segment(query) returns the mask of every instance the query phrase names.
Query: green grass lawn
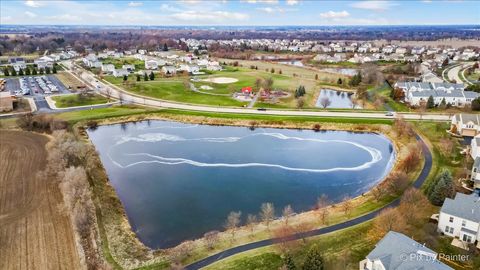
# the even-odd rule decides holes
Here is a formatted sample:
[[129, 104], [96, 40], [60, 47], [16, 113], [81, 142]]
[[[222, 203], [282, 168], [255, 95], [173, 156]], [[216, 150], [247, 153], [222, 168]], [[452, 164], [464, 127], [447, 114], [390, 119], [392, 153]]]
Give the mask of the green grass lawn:
[[111, 57], [109, 57], [101, 61], [104, 64], [112, 64], [118, 69], [122, 68], [123, 65], [127, 64], [134, 65], [136, 70], [146, 69], [145, 68], [145, 64], [143, 60], [141, 60], [131, 57], [126, 57], [119, 59]]
[[108, 102], [108, 99], [102, 96], [97, 94], [93, 94], [82, 98], [77, 94], [68, 94], [70, 95], [53, 96], [51, 99], [55, 101], [55, 105], [59, 108], [63, 108], [79, 106], [85, 106], [90, 105], [103, 104]]
[[[307, 252], [311, 246], [317, 245], [322, 252], [326, 263], [327, 269], [358, 269], [358, 262], [365, 258], [368, 253], [373, 247], [373, 243], [367, 239], [367, 234], [372, 222], [367, 222], [347, 229], [332, 233], [307, 239], [305, 243], [300, 240], [295, 242], [295, 247], [291, 252], [296, 268], [300, 270]], [[283, 265], [282, 255], [279, 250], [275, 245], [253, 250], [238, 254], [226, 259], [217, 262], [203, 269], [206, 270], [218, 270], [222, 269], [233, 270], [278, 269]]]

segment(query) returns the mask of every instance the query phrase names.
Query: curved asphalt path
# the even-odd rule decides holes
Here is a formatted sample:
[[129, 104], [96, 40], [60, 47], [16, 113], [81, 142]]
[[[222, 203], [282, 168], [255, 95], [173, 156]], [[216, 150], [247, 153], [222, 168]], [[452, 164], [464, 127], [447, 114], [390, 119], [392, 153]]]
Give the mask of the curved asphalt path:
[[[314, 236], [318, 236], [329, 233], [348, 228], [373, 219], [384, 209], [398, 206], [400, 202], [400, 198], [398, 198], [381, 208], [367, 214], [338, 224], [309, 231], [300, 233], [284, 238], [273, 238], [245, 244], [228, 249], [200, 260], [186, 266], [185, 270], [194, 270], [202, 268], [228, 257], [235, 255], [239, 253], [275, 244], [280, 242], [296, 240]], [[432, 166], [432, 155], [430, 150], [421, 137], [417, 133], [416, 139], [421, 145], [425, 161], [424, 165], [421, 172], [413, 184], [413, 187], [420, 188], [427, 178]]]

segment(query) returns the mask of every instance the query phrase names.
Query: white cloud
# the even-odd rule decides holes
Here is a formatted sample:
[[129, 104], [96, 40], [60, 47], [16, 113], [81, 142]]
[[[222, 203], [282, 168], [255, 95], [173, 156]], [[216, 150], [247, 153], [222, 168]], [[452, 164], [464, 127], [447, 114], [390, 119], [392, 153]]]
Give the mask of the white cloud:
[[143, 6], [143, 2], [129, 2], [128, 5], [130, 7], [136, 7]]
[[29, 7], [36, 8], [40, 7], [45, 3], [42, 3], [38, 1], [25, 1], [24, 4]]
[[1, 21], [0, 22], [5, 22], [3, 23], [8, 22], [12, 21], [13, 17], [12, 19], [12, 16], [2, 16], [4, 17], [0, 17]]
[[32, 18], [34, 18], [38, 16], [34, 13], [29, 11], [25, 11], [25, 13], [24, 13], [27, 17]]
[[81, 17], [75, 15], [67, 14], [64, 14], [60, 15], [48, 16], [47, 19], [61, 21], [80, 21], [82, 20]]
[[286, 3], [288, 5], [296, 5], [300, 2], [297, 0], [287, 0]]
[[244, 20], [249, 18], [248, 14], [239, 13], [235, 12], [219, 11], [202, 11], [204, 12], [190, 10], [192, 11], [187, 11], [176, 13], [171, 15], [172, 18], [185, 21], [203, 21], [207, 22], [210, 21], [214, 21], [218, 22], [228, 20]]
[[328, 19], [344, 18], [350, 16], [350, 15], [347, 11], [343, 10], [345, 11], [334, 12], [336, 11], [329, 11], [324, 13], [320, 13], [320, 17]]
[[399, 5], [398, 4], [388, 1], [359, 1], [361, 2], [356, 2], [351, 4], [351, 6], [355, 8], [371, 10], [376, 11], [384, 11], [389, 9], [393, 6]]
[[273, 13], [285, 13], [287, 11], [293, 11], [292, 9], [288, 9], [288, 10], [278, 7], [264, 7], [260, 8], [256, 8], [257, 10], [272, 14]]
[[245, 2], [252, 4], [260, 3], [267, 4], [278, 4], [278, 0], [242, 0]]

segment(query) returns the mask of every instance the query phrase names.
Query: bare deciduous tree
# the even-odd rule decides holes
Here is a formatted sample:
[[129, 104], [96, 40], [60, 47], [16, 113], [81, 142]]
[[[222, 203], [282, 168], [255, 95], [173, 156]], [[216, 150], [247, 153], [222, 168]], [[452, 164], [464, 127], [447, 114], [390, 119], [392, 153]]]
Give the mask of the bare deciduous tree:
[[267, 228], [269, 227], [270, 222], [274, 219], [275, 215], [274, 205], [271, 203], [264, 203], [261, 205], [261, 209], [260, 216], [263, 222], [266, 224]]
[[257, 218], [256, 215], [250, 214], [248, 214], [247, 219], [247, 226], [250, 230], [251, 233], [253, 233], [254, 227], [257, 222]]
[[346, 215], [349, 216], [351, 212], [352, 208], [352, 206], [351, 197], [347, 196], [346, 195], [343, 199], [341, 206], [341, 208]]
[[294, 214], [294, 212], [291, 206], [292, 205], [288, 205], [286, 206], [285, 206], [282, 212], [282, 214], [285, 224], [288, 225], [289, 218]]
[[214, 245], [218, 242], [219, 238], [219, 231], [213, 230], [215, 231], [211, 231], [204, 234], [205, 243], [207, 248], [209, 249], [213, 249]]
[[228, 216], [225, 224], [225, 228], [230, 231], [232, 235], [232, 239], [234, 239], [235, 233], [237, 228], [240, 223], [241, 212], [239, 211], [237, 212], [231, 211]]

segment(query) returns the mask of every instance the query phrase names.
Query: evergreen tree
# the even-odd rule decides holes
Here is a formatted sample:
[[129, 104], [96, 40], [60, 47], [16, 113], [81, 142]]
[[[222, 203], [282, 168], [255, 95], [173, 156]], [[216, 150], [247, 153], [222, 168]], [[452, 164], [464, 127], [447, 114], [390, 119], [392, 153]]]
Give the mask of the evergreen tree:
[[323, 258], [317, 246], [313, 245], [308, 252], [305, 259], [302, 269], [305, 270], [323, 270], [324, 268], [324, 263]]
[[4, 68], [3, 72], [5, 76], [10, 76], [10, 73], [8, 68]]
[[427, 101], [427, 108], [428, 108], [430, 109], [435, 107], [434, 99], [433, 96], [430, 96]]
[[149, 79], [149, 78], [146, 72], [144, 74], [144, 81], [148, 81]]
[[136, 76], [136, 81], [140, 81], [141, 79], [140, 75], [138, 73]]
[[444, 109], [445, 107], [446, 109], [446, 104], [447, 106], [445, 98], [443, 98], [440, 104], [440, 107]]
[[164, 43], [163, 47], [163, 51], [168, 51], [168, 47], [166, 43]]
[[124, 75], [123, 78], [123, 82], [126, 82], [128, 80], [128, 76], [126, 75]]
[[11, 75], [14, 76], [18, 75], [17, 74], [16, 70], [14, 69], [12, 69]]
[[286, 255], [285, 253], [284, 261], [284, 265], [285, 265], [287, 270], [295, 270], [296, 268], [296, 266], [293, 260], [293, 259], [289, 253], [287, 253]]
[[343, 79], [339, 78], [338, 77], [337, 84], [341, 85], [343, 81], [341, 80]]
[[149, 76], [149, 79], [153, 81], [155, 78], [155, 76], [153, 72], [151, 72]]
[[23, 68], [22, 70], [20, 67], [19, 72], [19, 76], [23, 76], [24, 74]]
[[38, 74], [37, 70], [38, 69], [34, 67], [32, 70], [32, 75], [37, 75]]
[[31, 75], [31, 72], [30, 68], [27, 67], [25, 70], [25, 75]]
[[57, 69], [55, 65], [54, 65], [52, 69], [52, 73], [55, 74], [57, 73]]
[[472, 101], [471, 108], [474, 111], [480, 111], [480, 97], [477, 98]]
[[49, 67], [45, 67], [45, 72], [46, 74], [50, 74], [51, 71]]
[[439, 206], [443, 204], [445, 198], [454, 196], [455, 189], [452, 176], [449, 170], [444, 170], [436, 177], [433, 184], [427, 188], [428, 195], [428, 199], [435, 205]]

